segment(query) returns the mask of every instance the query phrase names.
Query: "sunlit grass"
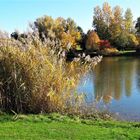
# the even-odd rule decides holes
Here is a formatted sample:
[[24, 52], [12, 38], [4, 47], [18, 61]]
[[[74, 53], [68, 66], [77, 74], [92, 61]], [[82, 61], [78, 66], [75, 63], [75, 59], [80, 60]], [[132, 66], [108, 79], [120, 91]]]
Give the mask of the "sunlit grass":
[[12, 140], [23, 139], [46, 140], [51, 139], [60, 140], [65, 139], [80, 140], [101, 139], [107, 139], [111, 140], [118, 139], [125, 139], [129, 140], [134, 139], [139, 139], [140, 135], [140, 127], [139, 129], [140, 124], [138, 123], [121, 122], [111, 121], [93, 120], [81, 119], [77, 117], [70, 117], [57, 114], [51, 114], [49, 115], [20, 115], [16, 118], [13, 116], [9, 116], [5, 115], [0, 117], [0, 139]]

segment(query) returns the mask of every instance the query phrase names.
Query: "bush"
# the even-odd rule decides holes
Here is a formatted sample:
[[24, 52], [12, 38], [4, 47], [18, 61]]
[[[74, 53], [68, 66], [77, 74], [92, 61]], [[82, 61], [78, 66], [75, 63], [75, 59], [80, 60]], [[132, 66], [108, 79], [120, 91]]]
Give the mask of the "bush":
[[99, 42], [99, 46], [100, 50], [108, 48], [111, 48], [110, 42], [107, 40], [102, 40]]
[[101, 49], [100, 54], [105, 55], [110, 55], [117, 54], [119, 51], [115, 48], [106, 48], [102, 50]]

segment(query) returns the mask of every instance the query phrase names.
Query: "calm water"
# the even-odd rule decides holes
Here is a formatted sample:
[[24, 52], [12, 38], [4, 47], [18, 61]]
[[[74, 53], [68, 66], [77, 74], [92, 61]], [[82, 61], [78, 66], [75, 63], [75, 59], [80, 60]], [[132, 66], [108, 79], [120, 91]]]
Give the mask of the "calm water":
[[124, 119], [131, 120], [135, 120], [140, 121], [140, 58], [124, 57], [116, 57], [112, 58], [103, 58], [102, 62], [95, 67], [94, 71], [90, 72], [82, 77], [81, 81], [78, 88], [78, 91], [85, 93], [87, 98], [87, 102], [90, 103], [94, 101], [98, 101], [98, 106], [104, 107], [108, 110], [113, 113], [117, 113], [121, 117]]

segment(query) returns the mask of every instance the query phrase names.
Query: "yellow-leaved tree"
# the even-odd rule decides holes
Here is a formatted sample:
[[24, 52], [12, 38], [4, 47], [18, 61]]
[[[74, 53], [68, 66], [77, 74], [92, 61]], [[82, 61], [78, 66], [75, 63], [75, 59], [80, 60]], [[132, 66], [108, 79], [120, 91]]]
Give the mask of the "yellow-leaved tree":
[[35, 26], [38, 30], [40, 34], [41, 39], [42, 38], [42, 34], [44, 34], [46, 38], [50, 38], [52, 40], [58, 39], [61, 43], [62, 48], [67, 49], [67, 45], [68, 46], [72, 48], [76, 48], [78, 44], [78, 43], [81, 39], [81, 33], [78, 29], [78, 27], [75, 22], [71, 18], [65, 19], [60, 17], [56, 19], [52, 19], [54, 18], [47, 16], [43, 16], [45, 17], [38, 18], [35, 22]]
[[92, 31], [88, 31], [86, 43], [86, 49], [89, 50], [98, 50], [99, 48], [98, 47], [100, 40], [100, 39], [98, 35], [95, 31], [91, 30]]

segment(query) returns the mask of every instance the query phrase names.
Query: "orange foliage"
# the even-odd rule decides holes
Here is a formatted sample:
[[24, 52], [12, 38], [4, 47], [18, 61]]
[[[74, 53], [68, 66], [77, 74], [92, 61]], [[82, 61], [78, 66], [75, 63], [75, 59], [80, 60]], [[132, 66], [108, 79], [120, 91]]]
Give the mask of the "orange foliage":
[[100, 41], [100, 39], [98, 35], [95, 31], [89, 31], [86, 43], [86, 48], [89, 50], [98, 50], [98, 45]]

